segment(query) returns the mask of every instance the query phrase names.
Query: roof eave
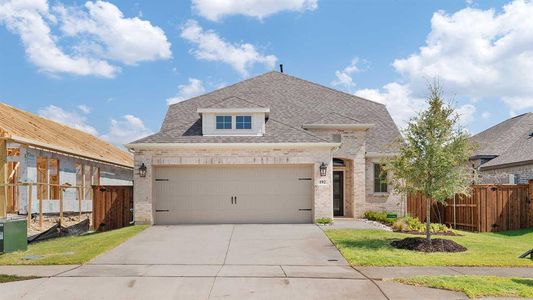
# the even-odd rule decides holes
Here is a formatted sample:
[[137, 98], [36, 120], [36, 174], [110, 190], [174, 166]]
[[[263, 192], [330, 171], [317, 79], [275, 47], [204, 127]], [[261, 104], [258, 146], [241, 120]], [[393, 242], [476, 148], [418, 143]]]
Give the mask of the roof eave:
[[367, 130], [375, 126], [375, 124], [304, 124], [301, 128], [308, 129], [329, 129], [358, 130]]
[[172, 149], [176, 150], [185, 149], [241, 149], [245, 148], [252, 149], [259, 149], [272, 148], [277, 149], [284, 148], [282, 149], [293, 148], [305, 148], [307, 149], [312, 148], [317, 149], [321, 148], [332, 149], [339, 147], [342, 143], [319, 142], [321, 143], [133, 143], [124, 145], [129, 149], [134, 150], [153, 150], [164, 149], [168, 150]]
[[26, 138], [13, 135], [12, 134], [9, 138], [5, 138], [17, 143], [29, 145], [41, 148], [55, 151], [80, 157], [105, 163], [119, 166], [129, 168], [133, 168], [133, 160], [131, 165], [109, 160], [107, 160], [82, 153], [78, 151], [73, 151], [73, 150], [58, 146], [41, 142]]
[[506, 163], [491, 165], [486, 166], [485, 164], [484, 164], [480, 166], [480, 170], [483, 171], [497, 169], [512, 167], [527, 165], [533, 164], [533, 160], [524, 160], [526, 161], [522, 161]]

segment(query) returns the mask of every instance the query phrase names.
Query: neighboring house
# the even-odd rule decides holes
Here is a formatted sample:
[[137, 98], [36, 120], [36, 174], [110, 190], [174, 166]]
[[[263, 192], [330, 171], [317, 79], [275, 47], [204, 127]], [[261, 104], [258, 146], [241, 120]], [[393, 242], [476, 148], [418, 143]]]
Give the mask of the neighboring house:
[[21, 110], [0, 102], [0, 183], [6, 183], [17, 186], [11, 186], [5, 190], [0, 185], [0, 214], [5, 214], [4, 205], [7, 209], [7, 213], [17, 213], [26, 214], [28, 210], [29, 187], [23, 183], [39, 183], [39, 186], [32, 186], [32, 213], [39, 213], [39, 203], [42, 199], [44, 213], [59, 213], [59, 185], [80, 187], [77, 192], [75, 188], [66, 188], [63, 194], [64, 212], [79, 211], [79, 200], [81, 196], [83, 211], [92, 211], [92, 192], [91, 185], [131, 185], [133, 178], [133, 156], [129, 153], [86, 133]]
[[474, 154], [470, 159], [474, 168], [478, 169], [479, 175], [477, 179], [477, 183], [527, 183], [529, 179], [533, 179], [533, 113], [527, 113], [511, 118], [473, 136], [471, 140], [477, 147]]
[[[310, 223], [318, 218], [335, 216], [360, 217], [366, 210], [385, 210], [403, 213], [404, 204], [401, 197], [391, 193], [391, 189], [385, 182], [381, 169], [380, 160], [397, 152], [395, 145], [400, 133], [384, 105], [361, 98], [278, 72], [270, 72], [189, 100], [170, 105], [160, 132], [127, 145], [135, 154], [135, 218], [138, 223], [173, 224], [180, 223]], [[141, 166], [146, 168], [145, 178], [139, 175]]]

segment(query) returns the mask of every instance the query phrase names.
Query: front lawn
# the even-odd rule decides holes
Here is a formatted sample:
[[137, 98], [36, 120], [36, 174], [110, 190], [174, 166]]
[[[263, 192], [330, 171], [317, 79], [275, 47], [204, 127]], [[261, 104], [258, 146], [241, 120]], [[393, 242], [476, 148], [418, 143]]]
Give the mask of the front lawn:
[[39, 278], [40, 277], [30, 276], [26, 276], [22, 277], [11, 275], [4, 275], [0, 274], [0, 283], [5, 283], [10, 282], [27, 280]]
[[50, 265], [73, 264], [82, 264], [89, 261], [95, 257], [113, 248], [147, 228], [147, 226], [131, 226], [115, 230], [98, 233], [92, 233], [80, 236], [58, 238], [29, 245], [28, 250], [23, 252], [15, 252], [0, 255], [0, 265]]
[[438, 236], [438, 238], [451, 239], [469, 249], [465, 252], [451, 253], [427, 253], [396, 249], [389, 245], [391, 241], [414, 235], [376, 230], [328, 229], [326, 233], [350, 264], [362, 266], [522, 266], [533, 267], [533, 260], [527, 259], [521, 259], [517, 257], [533, 247], [533, 228], [521, 230], [496, 233], [482, 233], [458, 232], [464, 236]]
[[464, 292], [469, 298], [488, 297], [521, 297], [528, 298], [533, 297], [533, 279], [496, 277], [488, 276], [416, 276], [418, 277], [394, 279], [395, 281], [406, 284], [418, 286], [443, 289], [455, 291]]

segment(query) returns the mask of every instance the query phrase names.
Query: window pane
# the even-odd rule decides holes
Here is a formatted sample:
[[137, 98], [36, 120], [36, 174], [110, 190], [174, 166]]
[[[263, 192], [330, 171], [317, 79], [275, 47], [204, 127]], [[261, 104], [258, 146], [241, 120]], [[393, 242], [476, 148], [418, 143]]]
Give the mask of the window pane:
[[385, 171], [383, 170], [383, 166], [379, 164], [374, 164], [374, 192], [381, 193], [386, 193], [388, 188], [387, 179], [387, 175]]
[[230, 116], [216, 116], [216, 129], [231, 129], [232, 127], [232, 123], [231, 125], [232, 119], [232, 117]]
[[251, 116], [237, 116], [236, 119], [236, 128], [239, 129], [251, 129]]

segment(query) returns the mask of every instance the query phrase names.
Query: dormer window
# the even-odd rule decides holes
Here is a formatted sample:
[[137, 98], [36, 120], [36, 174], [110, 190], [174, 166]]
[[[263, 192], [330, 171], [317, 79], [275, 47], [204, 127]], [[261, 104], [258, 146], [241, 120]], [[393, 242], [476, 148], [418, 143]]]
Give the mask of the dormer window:
[[223, 116], [217, 115], [216, 118], [216, 129], [232, 129], [232, 116]]
[[236, 116], [236, 129], [252, 129], [252, 117], [248, 115], [240, 115]]

